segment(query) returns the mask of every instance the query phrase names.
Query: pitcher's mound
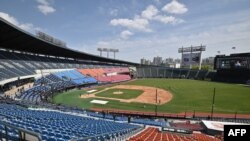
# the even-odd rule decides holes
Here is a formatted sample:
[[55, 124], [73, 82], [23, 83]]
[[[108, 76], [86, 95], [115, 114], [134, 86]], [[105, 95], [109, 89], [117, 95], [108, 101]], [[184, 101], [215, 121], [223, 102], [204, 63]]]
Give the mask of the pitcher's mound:
[[117, 92], [113, 92], [113, 94], [123, 94], [123, 92], [121, 91], [115, 91]]

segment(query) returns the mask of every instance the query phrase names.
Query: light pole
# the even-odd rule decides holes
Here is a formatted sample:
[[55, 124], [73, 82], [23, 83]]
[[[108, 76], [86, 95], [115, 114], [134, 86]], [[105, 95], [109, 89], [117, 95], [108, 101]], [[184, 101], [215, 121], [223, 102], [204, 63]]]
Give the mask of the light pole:
[[115, 54], [120, 51], [117, 49], [110, 49], [110, 52], [113, 52], [114, 56], [114, 60], [116, 58]]
[[236, 47], [234, 47], [236, 46], [232, 47], [233, 53], [235, 53]]
[[158, 96], [158, 92], [156, 88], [156, 95], [155, 100], [156, 98], [155, 109], [155, 116], [157, 116], [157, 108]]
[[214, 108], [215, 96], [215, 94], [216, 88], [214, 88], [213, 94], [212, 103], [211, 116], [211, 121], [213, 117]]
[[235, 117], [234, 118], [236, 123], [237, 117], [237, 110], [235, 113]]
[[102, 53], [103, 49], [101, 48], [96, 49], [100, 52], [100, 56], [102, 56]]

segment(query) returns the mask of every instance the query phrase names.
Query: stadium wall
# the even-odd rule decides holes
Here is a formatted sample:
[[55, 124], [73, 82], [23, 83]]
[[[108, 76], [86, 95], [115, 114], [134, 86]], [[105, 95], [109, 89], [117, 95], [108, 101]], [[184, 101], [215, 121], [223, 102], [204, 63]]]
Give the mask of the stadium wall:
[[194, 79], [203, 80], [207, 79], [209, 80], [213, 80], [216, 73], [216, 72], [209, 71], [205, 70], [200, 70], [182, 69], [170, 68], [164, 67], [148, 66], [144, 66], [142, 67], [137, 67], [137, 78], [174, 78], [183, 79], [181, 78], [190, 79]]

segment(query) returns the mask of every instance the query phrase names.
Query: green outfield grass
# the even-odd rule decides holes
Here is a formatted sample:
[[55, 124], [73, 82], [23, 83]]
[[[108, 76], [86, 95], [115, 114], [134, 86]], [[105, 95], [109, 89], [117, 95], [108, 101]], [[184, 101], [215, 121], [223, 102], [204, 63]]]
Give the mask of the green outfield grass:
[[[250, 88], [243, 85], [212, 82], [195, 80], [177, 79], [142, 79], [126, 83], [130, 85], [136, 85], [151, 86], [160, 88], [171, 91], [173, 98], [170, 102], [160, 106], [158, 106], [158, 112], [169, 112], [173, 113], [186, 112], [184, 111], [190, 112], [194, 111], [199, 112], [210, 112], [211, 108], [213, 92], [214, 88], [216, 88], [214, 111], [216, 113], [235, 113], [235, 112], [243, 114], [250, 114]], [[86, 99], [79, 99], [79, 91], [70, 91], [70, 92], [59, 94], [54, 97], [53, 101], [56, 103], [62, 103], [70, 105], [78, 106], [84, 108], [93, 108], [91, 107], [100, 108], [111, 108], [129, 110], [150, 111], [154, 111], [155, 106], [153, 105], [141, 103], [124, 103], [117, 101], [109, 101], [109, 103], [105, 105], [91, 104], [88, 102], [92, 100], [92, 98]]]
[[[95, 95], [102, 97], [109, 97], [123, 99], [130, 99], [138, 97], [139, 95], [143, 93], [143, 91], [141, 90], [137, 90], [123, 89], [113, 88], [115, 89], [110, 89], [99, 93]], [[124, 94], [112, 94], [115, 92], [121, 92]]]

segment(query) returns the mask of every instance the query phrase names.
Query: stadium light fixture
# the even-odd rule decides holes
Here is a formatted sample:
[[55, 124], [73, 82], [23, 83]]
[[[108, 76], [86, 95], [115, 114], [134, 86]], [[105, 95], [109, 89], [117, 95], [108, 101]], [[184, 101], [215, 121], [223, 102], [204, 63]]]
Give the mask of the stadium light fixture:
[[102, 48], [98, 48], [97, 51], [100, 51], [100, 56], [102, 56], [102, 53], [103, 49]]
[[212, 121], [213, 117], [214, 111], [215, 100], [216, 88], [214, 88], [213, 93], [212, 103], [211, 114], [210, 116], [212, 117], [210, 117]]
[[118, 50], [120, 49], [106, 48], [96, 48], [98, 49], [96, 50], [100, 52], [100, 56], [102, 56], [102, 52], [107, 52], [107, 58], [109, 58], [109, 52], [113, 52], [114, 54], [114, 60], [116, 58], [115, 54], [120, 51]]

